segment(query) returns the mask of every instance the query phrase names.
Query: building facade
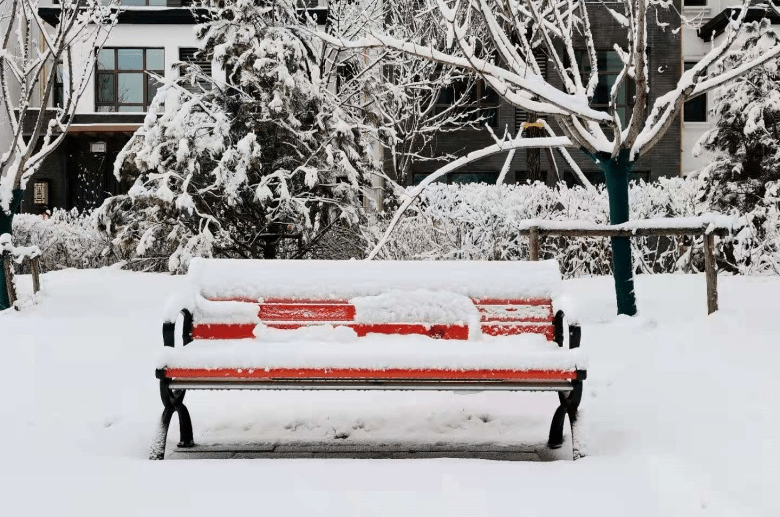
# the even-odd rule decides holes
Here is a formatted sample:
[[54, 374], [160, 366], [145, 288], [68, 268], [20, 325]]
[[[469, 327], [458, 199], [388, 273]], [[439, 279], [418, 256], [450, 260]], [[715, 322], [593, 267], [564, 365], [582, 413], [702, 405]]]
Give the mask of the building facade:
[[[198, 44], [193, 27], [195, 20], [193, 12], [179, 0], [124, 0], [119, 20], [98, 54], [91, 84], [80, 99], [76, 117], [61, 147], [47, 159], [26, 191], [23, 207], [26, 212], [40, 213], [55, 207], [84, 210], [99, 206], [107, 196], [125, 192], [130, 186], [114, 179], [113, 164], [117, 154], [144, 120], [146, 111], [157, 89], [156, 75], [174, 80], [179, 72], [173, 63], [192, 60]], [[649, 35], [650, 103], [674, 87], [683, 71], [707, 52], [713, 39], [717, 42], [733, 12], [729, 6], [735, 0], [674, 0], [674, 8], [690, 21], [679, 30], [652, 24]], [[707, 114], [710, 99], [702, 97], [685, 106], [684, 113], [654, 148], [636, 163], [633, 178], [647, 181], [691, 173], [706, 164], [707, 156], [693, 157], [692, 150], [695, 143], [711, 124]], [[608, 3], [594, 2], [590, 9], [592, 27], [600, 63], [600, 82], [596, 92], [607, 91], [620, 68], [612, 47], [624, 43], [625, 31], [607, 10]], [[505, 181], [512, 183], [528, 180], [530, 163], [550, 186], [560, 180], [575, 184], [575, 175], [557, 150], [543, 150], [529, 157], [529, 151], [517, 151]], [[509, 133], [515, 136], [530, 115], [502, 101], [486, 89], [474, 97], [497, 134]], [[443, 133], [436, 141], [434, 153], [461, 155], [493, 143], [492, 136], [484, 129]], [[447, 176], [446, 182], [495, 182], [507, 158], [504, 153], [474, 163]], [[586, 176], [594, 183], [604, 181], [598, 168], [581, 152], [571, 148], [570, 153]], [[411, 182], [416, 182], [440, 166], [442, 162], [424, 162], [412, 171]], [[327, 0], [306, 0], [304, 6], [323, 20], [327, 13]], [[41, 15], [52, 25], [57, 23], [57, 6], [41, 7]], [[623, 94], [625, 111], [631, 108], [634, 94], [629, 84]], [[197, 62], [219, 79], [221, 72], [215, 63]], [[766, 16], [766, 11], [756, 9], [750, 16]], [[556, 81], [549, 70], [548, 81]], [[59, 102], [55, 93], [52, 103]]]
[[[729, 20], [736, 17], [740, 3], [733, 0], [684, 0], [683, 15], [691, 22], [682, 28], [684, 68], [691, 67], [703, 58], [711, 48], [721, 42]], [[697, 143], [704, 133], [713, 126], [714, 122], [709, 111], [715, 95], [711, 92], [688, 103], [685, 108], [682, 124], [681, 155], [682, 153], [681, 174], [686, 175], [699, 170], [709, 163], [711, 155], [705, 152], [695, 157], [693, 151]], [[746, 21], [756, 21], [766, 17], [775, 25], [780, 23], [780, 17], [772, 10], [759, 6], [750, 8], [746, 16]]]

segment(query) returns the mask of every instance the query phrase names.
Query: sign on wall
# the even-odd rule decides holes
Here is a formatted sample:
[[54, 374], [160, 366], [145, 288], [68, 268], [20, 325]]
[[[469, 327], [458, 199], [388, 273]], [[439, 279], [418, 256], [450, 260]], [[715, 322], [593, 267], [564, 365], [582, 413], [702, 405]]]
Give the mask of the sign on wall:
[[36, 205], [42, 205], [49, 206], [49, 181], [45, 180], [39, 180], [34, 182], [33, 189], [33, 203]]

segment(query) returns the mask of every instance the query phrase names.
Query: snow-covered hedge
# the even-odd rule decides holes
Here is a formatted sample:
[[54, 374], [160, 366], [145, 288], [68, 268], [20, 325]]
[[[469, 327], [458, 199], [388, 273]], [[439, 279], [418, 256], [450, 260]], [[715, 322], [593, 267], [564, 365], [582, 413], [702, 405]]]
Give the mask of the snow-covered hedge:
[[[381, 254], [386, 258], [406, 259], [421, 258], [507, 260], [528, 260], [528, 239], [517, 232], [519, 223], [530, 218], [558, 221], [579, 220], [600, 224], [609, 224], [607, 193], [601, 188], [590, 190], [562, 185], [553, 189], [537, 183], [532, 185], [434, 185], [423, 194], [418, 211], [402, 220]], [[760, 213], [752, 212], [739, 219], [745, 226], [734, 239], [720, 243], [720, 267], [736, 272], [780, 274], [780, 219], [777, 200], [768, 199]], [[705, 180], [673, 178], [651, 183], [633, 183], [630, 189], [631, 219], [698, 216], [710, 211]], [[703, 271], [702, 240], [685, 237], [632, 238], [634, 261], [637, 272]], [[544, 258], [556, 258], [566, 276], [601, 275], [611, 273], [611, 253], [608, 238], [554, 238], [548, 237], [542, 240], [541, 253]], [[377, 241], [387, 222], [379, 222], [370, 230]]]
[[[608, 200], [603, 189], [590, 190], [562, 185], [552, 189], [538, 183], [533, 185], [434, 185], [424, 193], [420, 206], [403, 219], [382, 252], [382, 257], [400, 259], [453, 259], [528, 260], [528, 239], [517, 232], [518, 225], [526, 219], [579, 220], [608, 224]], [[25, 214], [14, 217], [14, 241], [17, 246], [39, 246], [43, 271], [70, 267], [83, 268], [104, 267], [121, 261], [134, 269], [167, 271], [167, 258], [173, 251], [160, 243], [141, 257], [135, 249], [126, 249], [114, 242], [100, 229], [101, 223], [96, 215], [56, 210], [47, 217]], [[719, 264], [722, 269], [745, 274], [780, 274], [780, 184], [769, 185], [763, 202], [749, 213], [741, 215], [742, 229], [732, 238], [719, 244]], [[707, 198], [706, 179], [684, 179], [674, 178], [651, 183], [635, 183], [630, 188], [631, 219], [697, 216], [712, 210]], [[633, 238], [636, 272], [702, 271], [703, 260], [701, 239], [679, 238]], [[541, 249], [543, 258], [557, 258], [566, 277], [610, 274], [610, 244], [605, 238], [544, 238]], [[303, 258], [335, 259], [360, 258], [361, 249], [378, 240], [388, 223], [383, 219], [369, 224], [361, 237], [357, 231], [332, 228]]]
[[97, 268], [113, 264], [123, 259], [111, 251], [109, 238], [97, 230], [94, 216], [90, 213], [79, 213], [78, 211], [55, 210], [49, 215], [18, 214], [14, 217], [13, 224], [14, 242], [16, 246], [37, 246], [41, 251], [40, 263], [42, 271], [47, 271], [68, 268]]

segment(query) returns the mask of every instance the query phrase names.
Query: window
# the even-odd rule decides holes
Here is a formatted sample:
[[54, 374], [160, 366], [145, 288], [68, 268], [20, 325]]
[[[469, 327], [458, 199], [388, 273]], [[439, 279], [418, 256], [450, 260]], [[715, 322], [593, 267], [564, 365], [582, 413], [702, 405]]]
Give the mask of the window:
[[[543, 50], [538, 49], [533, 51], [534, 56], [541, 73], [541, 77], [546, 80], [547, 78], [548, 65], [549, 59]], [[525, 122], [533, 122], [536, 120], [530, 120], [529, 118], [531, 114], [521, 108], [515, 107], [515, 129], [520, 130]], [[534, 118], [538, 118], [538, 114], [534, 114]]]
[[[683, 118], [684, 122], [707, 122], [707, 95], [704, 94], [686, 102], [683, 109]], [[685, 70], [688, 70], [694, 67], [698, 63], [694, 62], [685, 62]]]
[[[482, 80], [478, 80], [468, 93], [468, 103], [462, 108], [466, 110], [475, 110], [474, 117], [483, 117], [488, 125], [492, 127], [498, 127], [498, 111], [499, 95]], [[436, 104], [436, 112], [439, 113], [451, 107], [455, 101], [463, 96], [469, 83], [466, 80], [458, 81], [442, 90]]]
[[120, 0], [120, 4], [124, 6], [167, 6], [167, 0]]
[[159, 85], [158, 81], [147, 72], [151, 72], [160, 76], [164, 75], [165, 64], [164, 49], [125, 48], [105, 48], [98, 51], [96, 81], [96, 112], [145, 112], [155, 95]]
[[[179, 61], [196, 66], [206, 75], [210, 77], [212, 76], [212, 65], [211, 61], [201, 58], [196, 57], [198, 50], [197, 48], [179, 48]], [[211, 88], [211, 84], [205, 80], [200, 80], [194, 85], [189, 84], [184, 85], [184, 88], [191, 92], [196, 93], [204, 90], [208, 90]], [[183, 73], [186, 71], [184, 66], [179, 73]]]
[[64, 95], [64, 71], [62, 63], [57, 63], [57, 68], [55, 74], [55, 78], [52, 103], [53, 107], [63, 108], [65, 102]]
[[[599, 78], [594, 94], [592, 106], [595, 110], [608, 111], [612, 89], [624, 65], [615, 51], [597, 51], [597, 63]], [[625, 78], [617, 94], [615, 107], [623, 125], [627, 124], [633, 108], [635, 95], [635, 85], [632, 79]], [[590, 62], [585, 51], [578, 51], [576, 56], [584, 79], [587, 80], [591, 71]]]
[[[124, 6], [144, 6], [167, 7], [185, 7], [192, 4], [192, 0], [119, 0], [117, 4]], [[110, 3], [109, 0], [100, 0], [103, 5]]]
[[[450, 173], [436, 181], [441, 183], [452, 184], [480, 183], [495, 184], [498, 179], [499, 171], [472, 171], [470, 172], [456, 172]], [[417, 185], [431, 173], [413, 173], [413, 185]]]

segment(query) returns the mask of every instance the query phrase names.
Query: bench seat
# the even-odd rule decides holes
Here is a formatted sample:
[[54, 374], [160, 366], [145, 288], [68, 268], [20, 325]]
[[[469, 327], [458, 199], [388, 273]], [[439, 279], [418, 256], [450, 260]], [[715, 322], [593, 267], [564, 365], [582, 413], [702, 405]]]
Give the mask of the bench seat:
[[431, 389], [430, 383], [450, 383], [453, 389], [470, 389], [479, 384], [490, 384], [491, 389], [516, 389], [520, 381], [538, 383], [531, 387], [557, 390], [573, 379], [583, 379], [586, 361], [583, 351], [551, 347], [542, 335], [534, 334], [494, 337], [465, 341], [436, 339], [420, 335], [393, 336], [372, 334], [359, 339], [347, 328], [325, 327], [318, 334], [329, 333], [335, 338], [342, 336], [340, 341], [295, 339], [296, 331], [281, 332], [288, 339], [275, 342], [257, 339], [223, 340], [196, 340], [184, 348], [165, 348], [159, 363], [160, 375], [171, 380], [172, 388], [186, 385], [188, 389], [213, 389], [237, 387], [240, 382], [266, 383], [268, 389], [294, 388], [297, 381], [308, 381], [309, 385], [322, 382], [323, 386], [368, 382], [396, 389], [414, 389], [414, 380], [427, 382], [418, 389]]

